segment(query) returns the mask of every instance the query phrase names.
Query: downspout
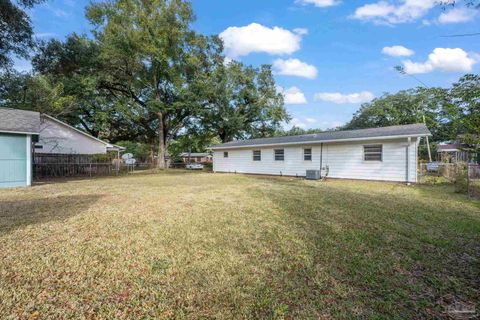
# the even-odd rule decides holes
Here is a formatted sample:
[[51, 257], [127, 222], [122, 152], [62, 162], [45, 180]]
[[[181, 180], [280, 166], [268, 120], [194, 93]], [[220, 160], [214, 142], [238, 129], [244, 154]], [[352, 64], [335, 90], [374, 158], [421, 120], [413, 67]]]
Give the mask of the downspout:
[[323, 159], [323, 143], [321, 143], [320, 158], [320, 177], [322, 180], [322, 175]]
[[411, 141], [411, 137], [409, 137], [407, 141], [406, 154], [406, 181], [408, 186], [410, 183], [410, 171], [409, 173], [410, 167], [410, 153], [409, 155]]

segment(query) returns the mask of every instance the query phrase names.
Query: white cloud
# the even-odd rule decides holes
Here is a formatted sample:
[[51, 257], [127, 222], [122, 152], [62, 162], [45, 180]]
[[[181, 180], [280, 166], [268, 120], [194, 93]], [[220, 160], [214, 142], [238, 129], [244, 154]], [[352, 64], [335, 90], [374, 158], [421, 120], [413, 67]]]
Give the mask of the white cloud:
[[57, 36], [55, 33], [45, 32], [41, 33], [36, 33], [33, 35], [37, 38], [51, 38]]
[[473, 20], [477, 14], [477, 11], [471, 9], [463, 8], [454, 8], [441, 14], [438, 19], [438, 22], [442, 24], [450, 24], [467, 22]]
[[370, 21], [380, 24], [395, 24], [411, 22], [416, 20], [426, 15], [428, 11], [437, 5], [437, 0], [402, 0], [401, 3], [394, 3], [387, 1], [380, 1], [375, 3], [367, 4], [357, 8], [353, 16], [353, 18], [361, 20]]
[[412, 56], [415, 52], [414, 51], [403, 46], [402, 46], [396, 45], [398, 46], [385, 47], [382, 49], [382, 53], [388, 55], [396, 57], [408, 56]]
[[304, 129], [307, 127], [307, 124], [302, 121], [301, 120], [297, 118], [294, 118], [290, 120], [289, 124], [291, 124], [293, 126]]
[[310, 79], [315, 79], [317, 76], [317, 71], [316, 67], [303, 62], [298, 59], [292, 59], [294, 58], [285, 60], [283, 59], [278, 59], [273, 62], [273, 67], [276, 74], [280, 75], [295, 76], [302, 77]]
[[337, 0], [296, 0], [295, 3], [303, 5], [307, 5], [311, 4], [317, 7], [328, 7], [335, 6], [341, 3]]
[[313, 118], [307, 118], [309, 117], [305, 118], [305, 121], [308, 123], [312, 124], [317, 122], [317, 120]]
[[285, 104], [290, 105], [295, 105], [306, 104], [307, 100], [303, 92], [297, 87], [294, 86], [290, 88], [289, 89], [285, 90], [281, 87], [277, 87], [277, 91], [283, 95]]
[[463, 50], [459, 48], [435, 48], [433, 51], [425, 62], [421, 63], [408, 60], [403, 63], [405, 72], [408, 74], [415, 74], [428, 73], [437, 70], [447, 72], [471, 72], [474, 64], [476, 63], [475, 59], [471, 57]]
[[304, 36], [302, 35], [307, 35], [309, 31], [308, 30], [307, 28], [296, 28], [292, 30], [294, 31], [292, 32], [294, 32], [299, 35]]
[[[292, 54], [300, 49], [300, 44], [303, 36], [298, 31], [294, 32], [278, 27], [269, 28], [257, 23], [253, 23], [249, 25], [241, 27], [230, 27], [223, 31], [219, 36], [224, 42], [226, 55], [232, 58], [236, 58], [247, 55], [254, 52], [263, 52], [274, 55]], [[306, 29], [302, 29], [304, 32]]]
[[362, 103], [369, 102], [375, 98], [374, 94], [368, 91], [363, 91], [358, 93], [344, 94], [336, 92], [326, 92], [316, 93], [314, 97], [314, 101], [323, 101], [332, 102], [338, 104], [357, 104]]
[[325, 130], [334, 129], [342, 126], [346, 123], [339, 121], [335, 121], [335, 120], [333, 121], [324, 121], [322, 122], [320, 128], [323, 130]]

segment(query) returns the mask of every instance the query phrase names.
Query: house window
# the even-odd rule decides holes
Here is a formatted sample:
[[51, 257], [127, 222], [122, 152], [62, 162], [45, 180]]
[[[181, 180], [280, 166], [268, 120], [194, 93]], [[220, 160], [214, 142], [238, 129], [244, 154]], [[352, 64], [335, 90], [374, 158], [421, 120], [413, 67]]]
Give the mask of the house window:
[[274, 151], [274, 155], [275, 161], [284, 161], [284, 149], [275, 149]]
[[253, 150], [253, 161], [261, 161], [261, 150]]
[[229, 153], [228, 152], [224, 152], [223, 155], [224, 158], [228, 158], [229, 157]]
[[312, 149], [310, 148], [306, 149], [304, 149], [304, 161], [312, 161]]
[[383, 159], [383, 146], [381, 145], [365, 145], [364, 148], [364, 161], [382, 161]]

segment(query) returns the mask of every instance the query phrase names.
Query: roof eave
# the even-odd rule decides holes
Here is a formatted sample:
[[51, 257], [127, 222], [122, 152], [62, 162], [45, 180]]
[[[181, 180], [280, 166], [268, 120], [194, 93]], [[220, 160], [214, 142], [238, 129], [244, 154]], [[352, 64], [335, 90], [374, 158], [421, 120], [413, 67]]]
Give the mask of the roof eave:
[[29, 135], [39, 135], [39, 132], [35, 132], [19, 131], [15, 131], [0, 129], [0, 133], [18, 134]]
[[328, 140], [316, 140], [312, 141], [292, 142], [281, 143], [263, 144], [257, 144], [238, 146], [213, 146], [209, 149], [215, 150], [238, 149], [257, 147], [269, 147], [273, 146], [296, 145], [303, 145], [323, 143], [347, 142], [354, 141], [361, 141], [384, 140], [391, 140], [405, 138], [417, 138], [421, 137], [432, 136], [432, 133], [426, 134], [411, 134], [407, 135], [385, 136], [372, 137], [358, 138], [340, 139]]

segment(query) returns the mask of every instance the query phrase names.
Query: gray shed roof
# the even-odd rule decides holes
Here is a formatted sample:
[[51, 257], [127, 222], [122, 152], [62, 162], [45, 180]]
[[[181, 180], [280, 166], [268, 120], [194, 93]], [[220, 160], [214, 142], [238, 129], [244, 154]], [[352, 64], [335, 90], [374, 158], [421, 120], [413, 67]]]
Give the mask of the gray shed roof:
[[22, 110], [0, 107], [0, 132], [23, 133], [38, 134], [40, 130], [40, 114], [37, 112]]
[[424, 124], [412, 124], [410, 125], [402, 125], [386, 127], [354, 130], [334, 131], [324, 132], [313, 134], [267, 138], [235, 141], [213, 146], [212, 149], [223, 149], [238, 148], [254, 146], [263, 146], [293, 144], [315, 143], [326, 142], [344, 141], [365, 140], [371, 140], [377, 138], [411, 137], [429, 136], [432, 134]]

